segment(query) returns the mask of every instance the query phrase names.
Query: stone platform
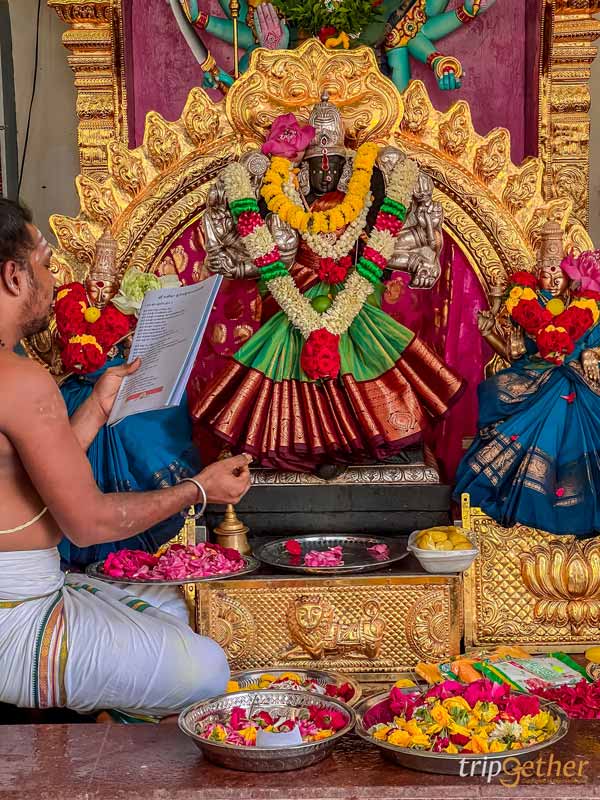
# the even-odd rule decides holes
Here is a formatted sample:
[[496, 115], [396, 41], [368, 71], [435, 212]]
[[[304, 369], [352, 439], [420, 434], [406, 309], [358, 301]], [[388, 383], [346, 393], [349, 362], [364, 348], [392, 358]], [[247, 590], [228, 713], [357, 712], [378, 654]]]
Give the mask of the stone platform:
[[440, 776], [406, 770], [384, 761], [376, 748], [351, 735], [342, 741], [329, 759], [303, 771], [269, 774], [234, 772], [217, 767], [204, 760], [195, 746], [172, 725], [104, 725], [12, 726], [0, 727], [0, 799], [5, 800], [135, 800], [311, 800], [461, 800], [518, 798], [522, 800], [597, 800], [600, 796], [600, 722], [574, 721], [567, 737], [553, 749], [544, 752], [565, 764], [572, 760], [587, 761], [580, 778], [522, 778], [518, 787], [503, 786], [497, 780], [489, 784], [480, 778]]

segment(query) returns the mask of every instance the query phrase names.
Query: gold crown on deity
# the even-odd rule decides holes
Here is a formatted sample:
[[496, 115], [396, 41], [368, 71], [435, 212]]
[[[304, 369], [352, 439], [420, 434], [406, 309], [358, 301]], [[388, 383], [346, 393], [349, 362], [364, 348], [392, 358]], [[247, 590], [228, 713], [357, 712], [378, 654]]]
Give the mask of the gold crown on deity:
[[96, 243], [96, 248], [94, 264], [89, 274], [89, 278], [99, 279], [114, 282], [117, 277], [117, 242], [107, 228]]
[[347, 151], [345, 145], [345, 132], [342, 117], [338, 108], [329, 101], [329, 95], [325, 90], [321, 97], [321, 101], [314, 106], [309, 118], [309, 123], [315, 130], [315, 135], [305, 154], [305, 159], [327, 156], [338, 155], [346, 156]]

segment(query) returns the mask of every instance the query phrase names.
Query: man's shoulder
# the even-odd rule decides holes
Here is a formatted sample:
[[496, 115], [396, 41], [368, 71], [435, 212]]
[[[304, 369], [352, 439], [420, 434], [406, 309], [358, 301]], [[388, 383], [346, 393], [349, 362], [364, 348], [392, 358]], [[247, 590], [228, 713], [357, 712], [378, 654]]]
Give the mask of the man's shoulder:
[[17, 400], [23, 403], [33, 392], [48, 391], [56, 385], [46, 369], [29, 358], [10, 352], [0, 352], [0, 384], [3, 390], [0, 400], [0, 405], [5, 407], [12, 404]]

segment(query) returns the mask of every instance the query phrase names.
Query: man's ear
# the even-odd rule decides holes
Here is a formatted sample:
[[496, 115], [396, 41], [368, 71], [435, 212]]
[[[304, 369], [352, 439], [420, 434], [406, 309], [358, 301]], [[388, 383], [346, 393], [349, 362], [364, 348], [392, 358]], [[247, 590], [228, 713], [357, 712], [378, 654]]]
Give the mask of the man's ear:
[[6, 292], [14, 296], [19, 296], [23, 288], [27, 272], [20, 263], [14, 260], [6, 260], [0, 267], [0, 283]]

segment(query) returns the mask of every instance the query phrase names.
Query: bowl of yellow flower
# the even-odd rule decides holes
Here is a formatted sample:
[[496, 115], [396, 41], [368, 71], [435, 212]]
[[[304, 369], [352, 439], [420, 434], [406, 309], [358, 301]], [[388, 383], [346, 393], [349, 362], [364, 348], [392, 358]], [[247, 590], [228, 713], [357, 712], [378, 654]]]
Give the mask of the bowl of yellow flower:
[[439, 526], [432, 528], [413, 532], [410, 536], [408, 542], [408, 550], [412, 552], [426, 571], [432, 573], [445, 574], [465, 571], [471, 564], [479, 552], [464, 530], [455, 526]]
[[565, 712], [556, 705], [534, 696], [516, 692], [508, 686], [482, 679], [468, 684], [447, 680], [423, 692], [395, 687], [388, 693], [381, 693], [364, 700], [357, 708], [356, 734], [379, 747], [386, 758], [407, 768], [441, 774], [480, 775], [494, 777], [506, 769], [505, 762], [511, 766], [532, 758], [532, 754], [559, 741], [567, 733], [569, 721]]
[[184, 710], [179, 717], [179, 726], [183, 733], [192, 738], [205, 757], [214, 763], [230, 769], [258, 772], [273, 772], [300, 769], [317, 763], [329, 755], [340, 739], [354, 727], [355, 712], [344, 703], [332, 697], [319, 696], [309, 692], [260, 690], [233, 692], [196, 703]]
[[272, 669], [267, 672], [254, 670], [233, 673], [227, 687], [228, 692], [244, 690], [278, 690], [311, 692], [324, 697], [332, 697], [342, 701], [354, 707], [360, 699], [362, 694], [359, 684], [355, 681], [341, 673], [308, 669], [299, 669], [292, 671], [281, 669]]

